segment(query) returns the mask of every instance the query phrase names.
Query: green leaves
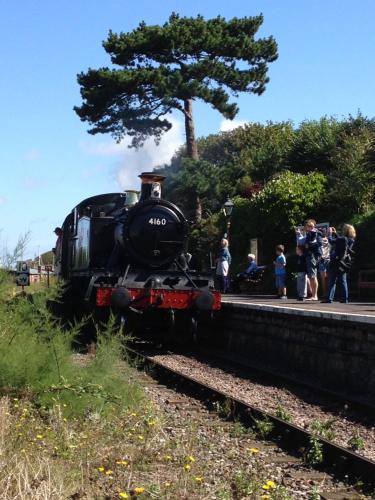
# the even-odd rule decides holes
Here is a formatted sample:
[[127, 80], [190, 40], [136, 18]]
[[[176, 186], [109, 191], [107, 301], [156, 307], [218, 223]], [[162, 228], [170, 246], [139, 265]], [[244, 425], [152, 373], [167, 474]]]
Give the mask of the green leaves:
[[176, 108], [184, 113], [184, 103], [188, 100], [200, 98], [231, 120], [238, 112], [237, 104], [229, 102], [230, 94], [237, 95], [240, 91], [260, 95], [268, 82], [267, 65], [277, 58], [277, 46], [273, 37], [255, 39], [256, 34], [263, 21], [263, 16], [235, 18], [228, 21], [219, 16], [206, 21], [202, 16], [192, 17], [180, 17], [174, 13], [163, 26], [155, 25], [149, 26], [142, 22], [133, 32], [116, 34], [110, 31], [107, 40], [103, 42], [103, 47], [110, 56], [112, 64], [122, 68], [90, 70], [78, 75], [83, 104], [74, 108], [82, 121], [86, 121], [92, 126], [89, 132], [93, 134], [110, 132], [118, 141], [125, 135], [133, 136], [132, 146], [139, 147], [148, 136], [155, 136], [157, 141], [171, 126], [170, 122], [164, 117]]

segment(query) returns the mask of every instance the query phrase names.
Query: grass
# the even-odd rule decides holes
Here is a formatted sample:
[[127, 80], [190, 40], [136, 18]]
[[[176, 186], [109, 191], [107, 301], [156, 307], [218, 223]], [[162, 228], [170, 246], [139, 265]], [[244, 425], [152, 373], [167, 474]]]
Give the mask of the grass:
[[[254, 447], [254, 436], [239, 424], [235, 426], [212, 416], [198, 413], [186, 416], [183, 410], [170, 411], [153, 402], [142, 386], [147, 378], [123, 361], [123, 336], [116, 330], [114, 318], [100, 328], [95, 356], [72, 355], [71, 342], [80, 325], [73, 326], [69, 331], [63, 330], [47, 308], [48, 301], [56, 297], [58, 290], [38, 287], [25, 296], [15, 293], [7, 275], [0, 274], [0, 485], [1, 499], [48, 500], [62, 499], [83, 500], [128, 498], [135, 499], [205, 499], [210, 498], [235, 499], [239, 498], [281, 500], [290, 498], [288, 491], [281, 485], [282, 475], [264, 467], [267, 453]], [[269, 421], [256, 421], [257, 432], [264, 437], [272, 430]], [[227, 415], [231, 408], [224, 404], [216, 409], [221, 414]]]

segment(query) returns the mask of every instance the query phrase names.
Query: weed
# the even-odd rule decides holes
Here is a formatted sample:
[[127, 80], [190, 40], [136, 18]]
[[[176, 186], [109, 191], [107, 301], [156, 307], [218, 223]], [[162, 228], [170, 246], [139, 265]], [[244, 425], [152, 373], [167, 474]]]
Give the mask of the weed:
[[315, 485], [310, 493], [309, 500], [320, 500], [321, 498], [320, 494], [319, 493], [318, 489]]
[[230, 399], [227, 398], [222, 402], [217, 401], [213, 402], [213, 407], [215, 411], [220, 417], [224, 418], [228, 418], [231, 416], [232, 412], [232, 404]]
[[311, 432], [316, 436], [317, 436], [321, 437], [330, 441], [332, 441], [335, 439], [336, 435], [335, 430], [334, 432], [333, 426], [337, 420], [333, 419], [329, 419], [328, 421], [322, 422], [318, 420], [315, 420], [311, 425]]
[[311, 436], [309, 442], [309, 448], [305, 456], [305, 461], [306, 465], [313, 466], [320, 464], [323, 460], [323, 455], [322, 444], [316, 436]]
[[287, 422], [291, 422], [292, 419], [290, 414], [280, 405], [278, 405], [275, 412], [275, 416]]
[[240, 422], [236, 421], [231, 426], [229, 432], [230, 436], [235, 437], [240, 437], [248, 433], [250, 431]]
[[229, 491], [227, 486], [224, 487], [218, 491], [217, 496], [218, 500], [232, 500], [233, 498], [233, 497], [230, 490]]
[[254, 424], [254, 428], [256, 435], [260, 437], [262, 439], [266, 439], [272, 431], [274, 427], [273, 423], [267, 418], [262, 419], [262, 418], [257, 419], [253, 417]]
[[359, 434], [358, 430], [355, 430], [352, 434], [352, 435], [348, 441], [348, 447], [354, 451], [358, 451], [363, 449], [365, 445], [363, 438]]
[[257, 481], [254, 477], [250, 476], [242, 471], [238, 471], [233, 477], [231, 485], [232, 494], [234, 498], [245, 498], [251, 495], [253, 495], [260, 490], [261, 486], [261, 482]]

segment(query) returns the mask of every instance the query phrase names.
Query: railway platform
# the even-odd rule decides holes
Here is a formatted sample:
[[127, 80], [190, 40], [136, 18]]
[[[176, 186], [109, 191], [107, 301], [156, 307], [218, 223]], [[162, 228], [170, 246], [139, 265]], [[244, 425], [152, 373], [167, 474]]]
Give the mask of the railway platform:
[[299, 302], [295, 299], [282, 300], [269, 296], [224, 295], [222, 299], [222, 309], [218, 315], [215, 327], [206, 340], [214, 347], [246, 364], [279, 373], [290, 378], [306, 382], [323, 389], [342, 393], [375, 404], [375, 303], [367, 302], [357, 302], [346, 304], [337, 303], [327, 304], [316, 302]]
[[327, 303], [312, 301], [307, 301], [301, 302], [294, 299], [281, 300], [273, 296], [261, 295], [253, 296], [228, 294], [222, 296], [222, 303], [234, 307], [246, 307], [246, 308], [287, 314], [295, 316], [302, 316], [312, 318], [332, 319], [340, 321], [349, 321], [362, 323], [375, 324], [375, 302], [352, 302], [345, 304], [339, 302]]

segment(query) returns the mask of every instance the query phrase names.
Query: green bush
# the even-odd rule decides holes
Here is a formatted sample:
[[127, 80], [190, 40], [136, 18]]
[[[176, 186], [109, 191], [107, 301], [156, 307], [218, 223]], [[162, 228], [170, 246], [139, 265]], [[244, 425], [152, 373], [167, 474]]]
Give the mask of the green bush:
[[324, 194], [326, 183], [326, 177], [319, 173], [311, 173], [306, 175], [293, 173], [289, 171], [285, 171], [267, 184], [261, 193], [251, 200], [240, 198], [235, 199], [232, 221], [232, 244], [235, 260], [239, 261], [244, 259], [249, 250], [249, 242], [251, 238], [260, 238], [262, 245], [261, 251], [264, 263], [271, 265], [274, 257], [274, 248], [276, 244], [284, 243], [287, 251], [294, 251], [295, 244], [294, 227], [302, 223], [305, 218], [312, 215]]
[[48, 408], [60, 403], [67, 415], [92, 414], [107, 414], [121, 407], [131, 407], [139, 402], [142, 396], [141, 390], [137, 385], [127, 382], [125, 376], [126, 365], [121, 360], [123, 353], [123, 337], [116, 327], [113, 318], [98, 331], [96, 356], [90, 359], [86, 356], [73, 355], [71, 349], [72, 339], [76, 335], [80, 325], [73, 327], [68, 331], [64, 331], [48, 310], [47, 303], [52, 298], [56, 299], [56, 291], [42, 290], [25, 296], [21, 294], [13, 297], [4, 293], [0, 302], [0, 391], [14, 394], [30, 393], [36, 404]]

